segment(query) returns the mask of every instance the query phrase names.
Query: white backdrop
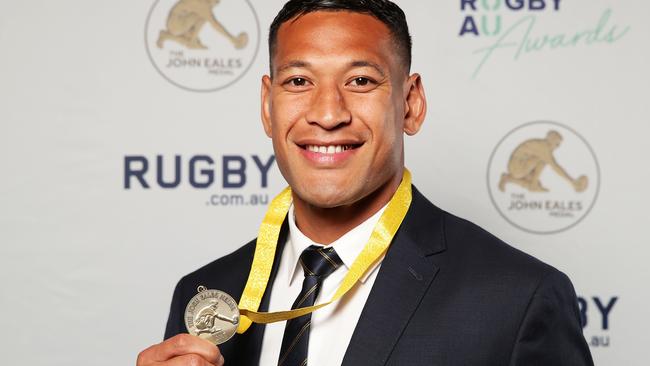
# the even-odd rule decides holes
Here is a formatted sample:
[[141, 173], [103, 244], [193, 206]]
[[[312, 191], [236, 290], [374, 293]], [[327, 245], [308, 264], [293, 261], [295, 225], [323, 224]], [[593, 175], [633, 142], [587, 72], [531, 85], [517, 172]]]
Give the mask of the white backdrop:
[[[260, 127], [258, 93], [261, 75], [267, 71], [267, 28], [283, 0], [223, 0], [212, 12], [235, 36], [245, 32], [249, 41], [240, 49], [206, 25], [200, 35], [207, 50], [189, 50], [168, 39], [160, 49], [155, 43], [175, 0], [91, 2], [78, 0], [4, 2], [0, 2], [0, 292], [0, 348], [5, 365], [133, 365], [138, 351], [161, 339], [174, 284], [184, 274], [231, 251], [254, 237], [265, 206], [240, 203], [274, 196], [285, 184], [275, 165], [263, 175], [253, 157], [266, 164], [272, 156], [272, 146]], [[649, 3], [636, 0], [570, 0], [402, 1], [414, 39], [414, 70], [423, 74], [430, 110], [423, 131], [407, 141], [407, 164], [419, 189], [441, 208], [474, 221], [515, 246], [559, 268], [570, 276], [581, 299], [587, 324], [584, 331], [598, 365], [646, 365], [646, 334], [650, 328], [647, 262], [649, 258], [648, 169], [643, 157], [650, 132], [648, 98], [650, 90]], [[579, 193], [547, 167], [540, 178], [549, 193], [529, 192], [511, 183], [500, 192], [497, 182], [514, 147], [528, 139], [541, 138], [554, 129], [565, 138], [554, 156], [572, 177], [587, 176], [588, 189]], [[145, 159], [149, 167], [143, 178], [149, 189], [125, 170], [139, 171]], [[157, 156], [161, 157], [162, 180], [174, 188], [162, 188], [157, 179]], [[180, 180], [174, 184], [174, 156], [180, 156]], [[194, 178], [190, 179], [190, 160], [196, 156]], [[520, 210], [508, 209], [513, 200]]]

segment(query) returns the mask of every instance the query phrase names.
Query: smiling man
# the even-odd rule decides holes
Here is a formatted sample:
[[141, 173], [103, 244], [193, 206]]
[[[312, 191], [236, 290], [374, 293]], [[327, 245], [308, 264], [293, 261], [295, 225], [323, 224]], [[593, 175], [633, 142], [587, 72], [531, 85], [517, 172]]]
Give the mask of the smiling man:
[[[513, 248], [474, 225], [437, 208], [410, 185], [410, 174], [404, 168], [404, 136], [417, 133], [426, 116], [426, 100], [420, 74], [410, 74], [411, 43], [405, 16], [395, 4], [384, 0], [289, 0], [271, 25], [269, 40], [271, 74], [262, 78], [262, 119], [265, 132], [271, 138], [280, 170], [291, 188], [272, 203], [256, 241], [184, 277], [176, 287], [164, 342], [142, 351], [137, 365], [223, 365], [269, 365], [593, 365], [581, 331], [575, 294], [568, 278], [557, 270]], [[183, 312], [200, 285], [232, 294], [242, 310], [242, 322], [255, 321], [250, 327], [240, 325], [241, 333], [217, 347], [201, 338], [188, 335]], [[209, 320], [215, 323], [229, 317], [211, 312]], [[309, 307], [332, 300], [332, 304], [316, 309]], [[290, 309], [307, 309], [281, 313]]]

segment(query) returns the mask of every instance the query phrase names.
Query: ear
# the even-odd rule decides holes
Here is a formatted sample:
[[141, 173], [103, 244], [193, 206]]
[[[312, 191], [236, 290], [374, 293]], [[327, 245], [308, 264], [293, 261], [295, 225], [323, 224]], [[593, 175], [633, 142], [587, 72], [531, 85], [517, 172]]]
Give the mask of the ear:
[[270, 97], [272, 82], [271, 78], [267, 75], [263, 75], [261, 82], [261, 117], [264, 129], [267, 136], [270, 137], [272, 136], [271, 111], [271, 99]]
[[405, 91], [406, 97], [405, 101], [404, 132], [408, 135], [415, 135], [420, 129], [426, 116], [427, 108], [426, 98], [421, 77], [417, 72], [409, 77], [405, 84]]

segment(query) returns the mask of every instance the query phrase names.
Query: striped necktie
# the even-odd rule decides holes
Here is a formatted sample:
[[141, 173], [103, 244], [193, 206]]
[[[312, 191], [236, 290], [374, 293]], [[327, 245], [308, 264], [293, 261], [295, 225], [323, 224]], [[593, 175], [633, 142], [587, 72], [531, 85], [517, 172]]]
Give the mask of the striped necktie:
[[[317, 296], [324, 279], [332, 273], [343, 263], [336, 253], [333, 248], [325, 248], [317, 246], [310, 246], [302, 252], [299, 261], [303, 269], [305, 276], [303, 283], [302, 290], [293, 304], [292, 309], [300, 308], [314, 305]], [[285, 329], [283, 338], [278, 366], [307, 366], [308, 347], [311, 319], [311, 313], [296, 318], [288, 320]]]

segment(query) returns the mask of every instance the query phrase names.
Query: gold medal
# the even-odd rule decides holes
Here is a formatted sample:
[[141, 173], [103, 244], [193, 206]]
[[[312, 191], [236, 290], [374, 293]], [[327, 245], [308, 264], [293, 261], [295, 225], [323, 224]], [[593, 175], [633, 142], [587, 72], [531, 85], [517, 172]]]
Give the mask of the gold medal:
[[197, 290], [198, 292], [190, 301], [186, 307], [184, 319], [187, 330], [191, 334], [207, 340], [216, 345], [222, 344], [231, 338], [235, 333], [239, 325], [240, 315], [236, 301], [229, 295], [224, 292], [217, 290], [208, 290], [203, 286], [199, 286]]

